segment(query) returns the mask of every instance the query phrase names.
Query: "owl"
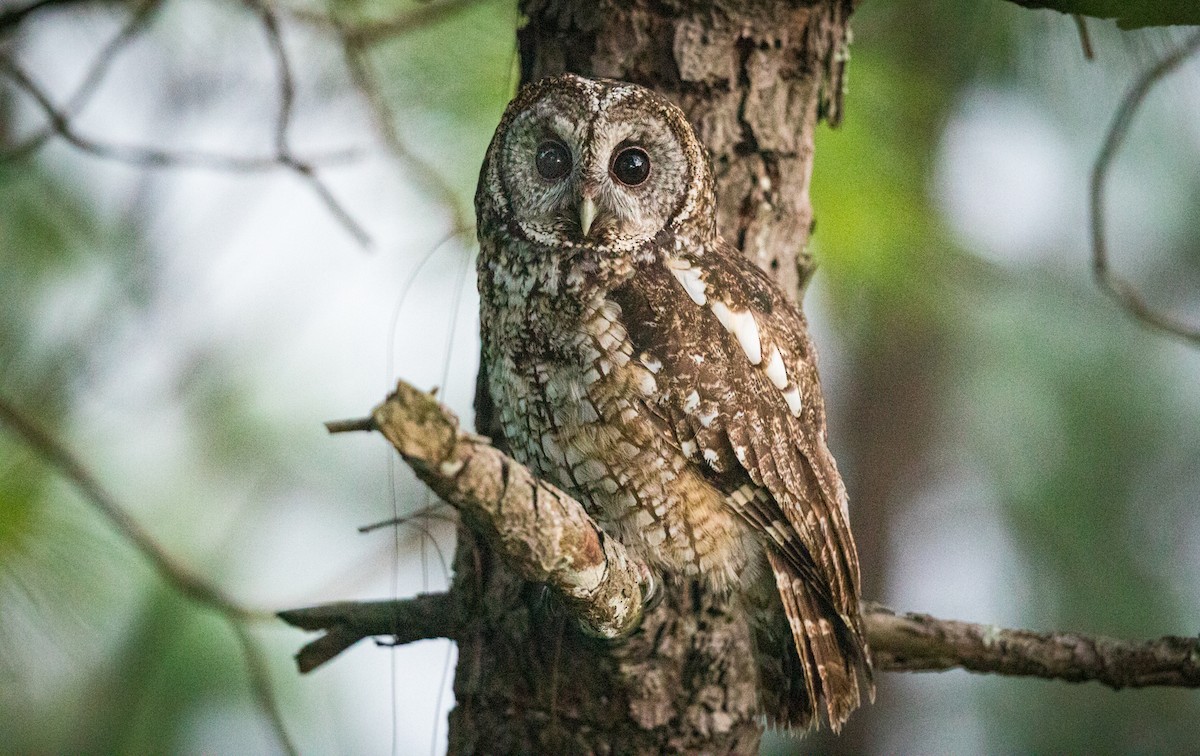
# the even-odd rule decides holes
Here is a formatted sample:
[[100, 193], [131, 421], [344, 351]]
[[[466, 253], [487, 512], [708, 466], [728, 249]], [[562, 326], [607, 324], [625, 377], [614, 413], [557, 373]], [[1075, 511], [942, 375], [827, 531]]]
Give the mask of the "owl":
[[713, 179], [706, 152], [681, 110], [658, 94], [629, 83], [562, 75], [526, 85], [506, 110], [487, 151], [476, 194], [482, 349], [487, 384], [512, 454], [543, 478], [571, 493], [634, 554], [669, 581], [691, 581], [735, 597], [768, 596], [765, 627], [758, 654], [785, 649], [773, 662], [776, 674], [760, 673], [760, 686], [772, 679], [789, 690], [759, 699], [780, 701], [766, 716], [782, 726], [809, 727], [823, 719], [836, 731], [874, 688], [859, 602], [859, 565], [848, 521], [846, 492], [826, 442], [825, 417], [814, 352], [803, 316], [767, 276], [716, 233]]

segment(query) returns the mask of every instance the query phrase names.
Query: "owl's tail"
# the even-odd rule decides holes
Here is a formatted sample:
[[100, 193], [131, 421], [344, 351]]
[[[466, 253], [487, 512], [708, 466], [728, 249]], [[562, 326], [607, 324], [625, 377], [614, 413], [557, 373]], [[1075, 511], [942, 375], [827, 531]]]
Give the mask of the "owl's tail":
[[818, 721], [820, 703], [824, 704], [825, 718], [832, 730], [838, 732], [853, 711], [860, 706], [864, 690], [873, 701], [874, 689], [869, 652], [861, 627], [854, 626], [852, 619], [845, 617], [784, 559], [768, 550], [768, 556], [790, 631], [790, 643], [779, 644], [791, 652], [781, 659], [782, 688], [778, 702], [767, 713], [777, 724], [794, 728], [809, 728]]

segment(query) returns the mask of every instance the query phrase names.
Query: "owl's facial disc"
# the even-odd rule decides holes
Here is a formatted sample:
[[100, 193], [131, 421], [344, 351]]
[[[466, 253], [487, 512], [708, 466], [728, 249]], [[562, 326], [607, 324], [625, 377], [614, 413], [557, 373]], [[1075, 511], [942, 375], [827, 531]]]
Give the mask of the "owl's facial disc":
[[683, 217], [694, 202], [688, 190], [704, 167], [702, 154], [698, 155], [685, 120], [677, 109], [646, 90], [630, 85], [563, 77], [557, 86], [522, 104], [505, 131], [499, 150], [498, 173], [510, 215], [522, 236], [546, 245], [612, 251], [638, 248]]

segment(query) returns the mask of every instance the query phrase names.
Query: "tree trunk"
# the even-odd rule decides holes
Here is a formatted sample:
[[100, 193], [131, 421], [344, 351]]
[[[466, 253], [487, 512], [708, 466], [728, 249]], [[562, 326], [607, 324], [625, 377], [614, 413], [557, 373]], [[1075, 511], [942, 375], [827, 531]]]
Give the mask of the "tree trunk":
[[[806, 248], [812, 217], [808, 191], [817, 118], [837, 119], [850, 0], [724, 0], [717, 2], [586, 0], [526, 0], [521, 6], [530, 21], [518, 32], [522, 83], [565, 71], [636, 82], [664, 93], [683, 107], [710, 153], [718, 186], [720, 232], [797, 296], [812, 267]], [[542, 588], [518, 581], [463, 528], [458, 543], [453, 591], [470, 621], [457, 637], [459, 660], [455, 683], [457, 705], [450, 717], [450, 753], [565, 753], [756, 752], [761, 734], [757, 678], [750, 648], [750, 631], [741, 615], [697, 587], [669, 590], [630, 638], [609, 645], [583, 636], [545, 597]], [[477, 428], [497, 438], [490, 401], [482, 388], [476, 393]]]

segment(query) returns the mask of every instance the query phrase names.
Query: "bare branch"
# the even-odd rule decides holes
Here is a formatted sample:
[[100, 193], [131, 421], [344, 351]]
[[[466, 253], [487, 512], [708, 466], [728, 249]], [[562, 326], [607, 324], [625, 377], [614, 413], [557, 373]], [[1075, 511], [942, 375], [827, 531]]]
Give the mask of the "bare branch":
[[358, 602], [343, 602], [280, 612], [278, 616], [286, 622], [301, 629], [325, 632], [322, 636], [304, 646], [296, 657], [300, 671], [307, 674], [366, 637], [391, 636], [394, 644], [403, 644], [425, 639], [442, 638], [455, 639], [463, 624], [461, 613], [450, 594], [421, 594], [412, 598], [394, 601]]
[[[106, 76], [118, 54], [146, 29], [154, 14], [163, 4], [163, 0], [146, 0], [137, 7], [121, 30], [108, 42], [88, 68], [83, 80], [60, 110], [64, 118], [70, 118], [78, 114], [86, 107]], [[37, 151], [57, 132], [52, 122], [43, 127], [19, 143], [0, 153], [0, 160], [12, 160], [24, 157]]]
[[640, 619], [649, 576], [647, 568], [633, 559], [620, 543], [604, 534], [586, 513], [582, 505], [557, 488], [535, 478], [529, 470], [491, 446], [487, 438], [461, 432], [455, 416], [427, 394], [401, 381], [393, 394], [373, 412], [375, 424], [428, 486], [463, 515], [465, 521], [486, 537], [510, 567], [526, 580], [547, 584], [561, 596], [587, 629], [603, 637], [619, 637], [634, 628]]
[[395, 119], [370, 71], [365, 49], [349, 40], [343, 39], [343, 51], [347, 68], [355, 85], [365, 98], [376, 127], [393, 156], [412, 172], [420, 183], [444, 206], [451, 216], [452, 233], [458, 233], [472, 227], [473, 223], [465, 213], [454, 190], [436, 170], [412, 151], [401, 137], [395, 125]]
[[[253, 159], [193, 151], [168, 151], [149, 148], [108, 144], [80, 135], [70, 120], [84, 108], [97, 89], [117, 55], [144, 29], [153, 13], [161, 6], [163, 0], [145, 0], [137, 8], [119, 34], [110, 41], [97, 57], [80, 85], [62, 108], [57, 108], [46, 93], [13, 60], [0, 58], [0, 67], [37, 102], [50, 123], [0, 155], [0, 159], [10, 160], [24, 157], [39, 149], [54, 135], [58, 135], [77, 148], [99, 157], [119, 160], [143, 167], [203, 167], [239, 172], [244, 172], [284, 168], [293, 172], [308, 185], [336, 220], [364, 247], [372, 246], [370, 236], [337, 199], [316, 172], [315, 161], [300, 159], [291, 148], [288, 137], [294, 108], [295, 92], [294, 74], [274, 11], [264, 3], [256, 3], [267, 41], [276, 63], [279, 86], [279, 111], [275, 127], [275, 155], [269, 158]], [[350, 158], [349, 152], [332, 155], [325, 158]]]
[[1071, 16], [1075, 24], [1081, 47], [1084, 58], [1088, 61], [1094, 61], [1095, 57], [1094, 47], [1091, 38], [1087, 25], [1086, 17], [1077, 13]]
[[0, 34], [16, 27], [28, 17], [40, 11], [51, 7], [77, 5], [91, 0], [35, 0], [27, 5], [0, 12]]
[[1200, 32], [1196, 32], [1180, 47], [1145, 72], [1126, 95], [1109, 129], [1092, 171], [1090, 187], [1090, 218], [1093, 254], [1093, 273], [1098, 285], [1134, 317], [1153, 328], [1200, 346], [1200, 327], [1190, 325], [1170, 315], [1152, 309], [1131, 282], [1112, 273], [1110, 269], [1105, 229], [1104, 206], [1105, 182], [1117, 151], [1123, 142], [1138, 109], [1153, 86], [1200, 48]]
[[390, 18], [358, 23], [347, 23], [324, 13], [301, 8], [278, 6], [276, 11], [302, 23], [334, 32], [345, 42], [357, 47], [368, 47], [381, 42], [391, 41], [400, 36], [429, 27], [446, 20], [473, 6], [481, 4], [489, 0], [446, 0], [445, 2], [425, 4], [399, 13]]
[[376, 430], [375, 422], [373, 418], [368, 417], [347, 420], [333, 421], [329, 421], [325, 423], [327, 431], [331, 434], [362, 431], [372, 431]]
[[1073, 682], [1093, 681], [1114, 688], [1159, 686], [1200, 687], [1200, 638], [1169, 636], [1149, 641], [1131, 641], [1069, 633], [1042, 633], [940, 619], [921, 614], [898, 615], [883, 607], [871, 607], [866, 615], [870, 641], [877, 669], [897, 671], [942, 671], [960, 667], [973, 672], [1055, 679]]
[[481, 0], [447, 0], [443, 2], [423, 5], [385, 20], [378, 21], [344, 29], [343, 34], [346, 41], [355, 46], [368, 46], [384, 41], [389, 41], [398, 36], [439, 23], [452, 17], [472, 6], [481, 4]]
[[[639, 621], [646, 569], [632, 560], [618, 542], [605, 536], [574, 499], [543, 482], [480, 437], [460, 431], [455, 416], [428, 395], [401, 381], [393, 394], [372, 413], [372, 421], [345, 422], [348, 429], [376, 428], [388, 439], [425, 483], [462, 513], [464, 520], [491, 541], [507, 566], [527, 580], [545, 583], [558, 591], [585, 625], [610, 638], [631, 631]], [[1156, 686], [1200, 687], [1200, 638], [1166, 637], [1144, 643], [1065, 633], [1041, 633], [940, 619], [920, 614], [899, 615], [886, 608], [865, 604], [864, 615], [877, 668], [894, 671], [940, 671], [958, 667], [975, 672], [1041, 677], [1075, 682], [1094, 681], [1114, 688]], [[453, 637], [462, 619], [450, 596], [366, 604], [346, 603], [281, 613], [283, 619], [309, 630], [325, 630], [329, 633], [302, 651], [301, 669], [312, 669], [364, 637], [394, 635], [399, 642], [431, 637]]]
[[285, 752], [291, 756], [296, 756], [299, 752], [292, 740], [284, 723], [281, 710], [274, 691], [261, 647], [252, 636], [246, 623], [225, 613], [226, 619], [238, 642], [245, 662], [252, 689], [252, 694], [270, 723]]
[[[947, 671], [958, 667], [972, 672], [1082, 682], [1092, 681], [1113, 688], [1162, 686], [1200, 688], [1200, 638], [1165, 637], [1149, 641], [1129, 641], [1067, 633], [1043, 633], [942, 619], [923, 614], [898, 614], [885, 607], [867, 604], [862, 607], [876, 669], [897, 672]], [[310, 671], [365, 637], [392, 636], [398, 644], [439, 637], [456, 639], [464, 619], [451, 594], [433, 594], [397, 601], [339, 603], [279, 613], [282, 619], [305, 630], [323, 630], [327, 634], [304, 647], [297, 658], [302, 672]]]
[[358, 533], [365, 534], [384, 528], [408, 524], [417, 519], [438, 520], [451, 524], [457, 525], [458, 521], [455, 517], [437, 512], [439, 508], [448, 506], [444, 501], [436, 501], [410, 514], [394, 517], [357, 527]]
[[279, 93], [279, 112], [276, 120], [275, 137], [276, 159], [280, 164], [292, 170], [308, 184], [334, 217], [355, 239], [363, 248], [372, 246], [371, 237], [335, 197], [325, 183], [321, 180], [312, 164], [298, 158], [291, 149], [288, 135], [292, 121], [295, 97], [295, 78], [276, 15], [267, 2], [256, 3], [267, 41], [276, 64]]
[[20, 412], [6, 400], [0, 398], [0, 422], [6, 425], [43, 459], [73, 483], [93, 507], [102, 514], [117, 531], [151, 562], [157, 572], [174, 588], [189, 599], [205, 605], [239, 619], [263, 619], [268, 613], [245, 608], [219, 590], [174, 561], [111, 496], [85, 467], [47, 432]]
[[[0, 71], [8, 76], [35, 101], [49, 121], [54, 133], [80, 150], [99, 157], [116, 160], [145, 168], [207, 168], [242, 173], [260, 172], [277, 169], [281, 166], [277, 156], [263, 157], [241, 157], [194, 150], [163, 150], [139, 146], [114, 144], [96, 140], [83, 136], [75, 130], [67, 113], [56, 107], [49, 97], [15, 61], [5, 56], [0, 56]], [[357, 151], [346, 150], [327, 154], [312, 161], [325, 163], [344, 162], [358, 157]], [[7, 160], [13, 157], [6, 153], [0, 157]]]
[[271, 688], [268, 675], [261, 651], [246, 627], [246, 621], [268, 619], [271, 614], [246, 608], [236, 602], [219, 589], [175, 562], [101, 485], [85, 466], [61, 444], [35, 422], [27, 418], [6, 400], [0, 398], [0, 423], [4, 424], [43, 460], [75, 485], [86, 501], [104, 516], [116, 531], [149, 561], [159, 576], [186, 599], [217, 611], [228, 623], [239, 643], [256, 698], [286, 751], [291, 754], [297, 753], [285, 727]]

